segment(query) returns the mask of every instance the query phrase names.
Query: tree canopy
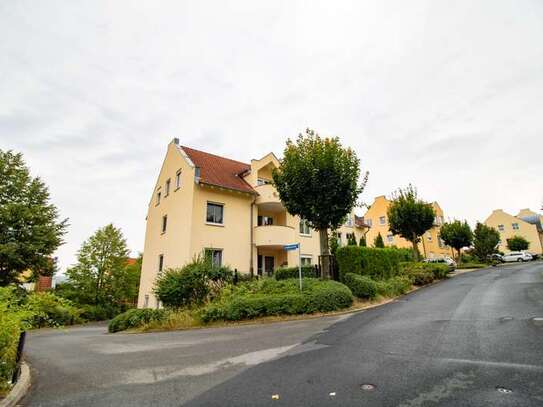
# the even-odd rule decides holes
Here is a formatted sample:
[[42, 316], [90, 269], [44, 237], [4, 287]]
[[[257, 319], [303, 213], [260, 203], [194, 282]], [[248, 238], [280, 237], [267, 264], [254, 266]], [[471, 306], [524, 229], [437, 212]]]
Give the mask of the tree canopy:
[[470, 246], [473, 241], [473, 233], [470, 227], [466, 221], [462, 222], [456, 219], [453, 223], [446, 223], [442, 225], [440, 231], [440, 235], [445, 244], [457, 250], [458, 254], [458, 262], [462, 261], [461, 260], [460, 250], [464, 247]]
[[54, 261], [51, 256], [56, 249], [63, 243], [63, 239], [67, 226], [67, 220], [60, 220], [57, 208], [51, 203], [48, 188], [40, 178], [31, 176], [29, 170], [24, 161], [22, 154], [0, 150], [0, 286], [5, 286], [11, 283], [17, 283], [20, 275], [23, 271], [31, 270], [33, 280], [40, 274], [51, 275], [54, 269]]
[[390, 230], [394, 235], [398, 235], [411, 242], [413, 246], [414, 259], [419, 260], [419, 253], [417, 245], [422, 235], [433, 226], [435, 215], [434, 209], [431, 204], [419, 199], [416, 189], [411, 184], [407, 188], [398, 190], [395, 194], [387, 212]]
[[488, 256], [496, 252], [496, 248], [500, 240], [499, 232], [495, 229], [479, 222], [477, 222], [474, 232], [474, 241], [473, 239], [474, 250], [473, 251], [475, 256], [481, 261], [488, 261]]
[[118, 305], [134, 297], [134, 288], [129, 284], [140, 283], [130, 273], [132, 268], [128, 267], [128, 256], [129, 252], [121, 230], [111, 224], [99, 229], [87, 240], [82, 245], [77, 256], [78, 261], [75, 266], [67, 270], [68, 283], [72, 286], [72, 290], [79, 298], [71, 298], [81, 304], [104, 305]]
[[507, 244], [507, 248], [511, 251], [519, 251], [528, 250], [530, 243], [528, 240], [521, 236], [516, 235], [506, 240]]
[[338, 138], [321, 138], [314, 130], [306, 129], [305, 134], [300, 134], [296, 141], [287, 140], [286, 146], [280, 167], [273, 172], [273, 181], [282, 202], [290, 213], [298, 216], [308, 222], [311, 227], [319, 231], [322, 255], [329, 255], [328, 230], [335, 230], [340, 226], [356, 204], [359, 195], [362, 191], [367, 177], [367, 173], [362, 184], [359, 183], [360, 173], [360, 162], [353, 150], [342, 146]]

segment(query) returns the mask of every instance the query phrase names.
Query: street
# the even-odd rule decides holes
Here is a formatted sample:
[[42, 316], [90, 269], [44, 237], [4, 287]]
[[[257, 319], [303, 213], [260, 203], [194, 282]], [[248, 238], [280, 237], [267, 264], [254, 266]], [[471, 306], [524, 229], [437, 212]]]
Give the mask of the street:
[[32, 388], [22, 405], [33, 406], [132, 406], [136, 405], [191, 406], [447, 406], [543, 406], [543, 262], [509, 265], [461, 274], [449, 280], [418, 290], [384, 306], [349, 315], [267, 324], [147, 334], [107, 334], [105, 324], [99, 324], [56, 330], [50, 329], [31, 332], [27, 342], [26, 357], [32, 368]]

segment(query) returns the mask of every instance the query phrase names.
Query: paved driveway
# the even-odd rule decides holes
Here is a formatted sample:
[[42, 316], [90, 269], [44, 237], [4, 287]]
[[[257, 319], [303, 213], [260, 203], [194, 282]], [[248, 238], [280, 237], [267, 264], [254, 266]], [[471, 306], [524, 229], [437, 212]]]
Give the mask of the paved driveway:
[[[123, 334], [107, 335], [103, 325], [33, 332], [28, 341], [27, 357], [32, 365], [35, 380], [31, 392], [23, 403], [27, 405], [121, 406], [126, 405], [255, 406], [259, 405], [292, 406], [310, 405], [357, 406], [543, 406], [543, 322], [536, 319], [543, 316], [543, 263], [529, 263], [467, 273], [408, 295], [393, 303], [347, 317], [334, 317], [275, 324], [138, 335]], [[374, 389], [366, 390], [364, 384], [374, 385]]]

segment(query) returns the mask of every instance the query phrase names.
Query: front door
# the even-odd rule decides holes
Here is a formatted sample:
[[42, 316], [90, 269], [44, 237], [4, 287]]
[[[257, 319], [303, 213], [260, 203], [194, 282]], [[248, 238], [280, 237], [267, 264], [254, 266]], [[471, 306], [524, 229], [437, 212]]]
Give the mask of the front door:
[[265, 266], [265, 270], [268, 275], [269, 276], [271, 276], [273, 274], [274, 266], [274, 257], [270, 256], [265, 256], [265, 262], [264, 260]]

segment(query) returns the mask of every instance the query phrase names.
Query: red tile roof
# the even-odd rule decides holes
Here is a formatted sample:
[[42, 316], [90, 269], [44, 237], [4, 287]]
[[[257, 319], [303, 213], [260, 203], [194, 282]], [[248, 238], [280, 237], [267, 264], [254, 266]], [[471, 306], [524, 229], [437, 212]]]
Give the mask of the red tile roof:
[[251, 165], [211, 154], [184, 146], [181, 146], [196, 167], [200, 167], [200, 182], [206, 184], [218, 186], [229, 189], [251, 193], [256, 193], [252, 187], [239, 175], [242, 173], [249, 170]]

